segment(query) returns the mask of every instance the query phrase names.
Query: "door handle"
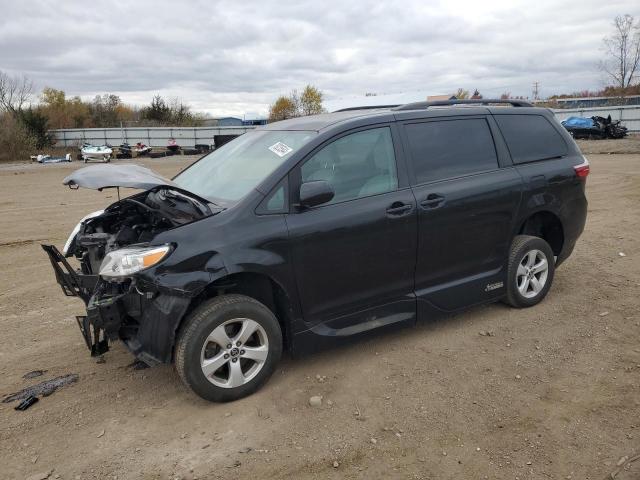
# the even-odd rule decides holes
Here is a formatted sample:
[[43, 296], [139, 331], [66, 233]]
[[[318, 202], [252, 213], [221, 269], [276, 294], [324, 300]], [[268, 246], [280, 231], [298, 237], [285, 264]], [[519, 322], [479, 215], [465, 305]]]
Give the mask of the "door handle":
[[420, 206], [426, 209], [433, 209], [438, 208], [444, 205], [445, 199], [442, 195], [432, 193], [427, 196], [424, 200], [420, 202]]
[[393, 203], [389, 208], [387, 208], [386, 212], [388, 216], [402, 216], [409, 213], [413, 210], [413, 204], [407, 204], [398, 201]]

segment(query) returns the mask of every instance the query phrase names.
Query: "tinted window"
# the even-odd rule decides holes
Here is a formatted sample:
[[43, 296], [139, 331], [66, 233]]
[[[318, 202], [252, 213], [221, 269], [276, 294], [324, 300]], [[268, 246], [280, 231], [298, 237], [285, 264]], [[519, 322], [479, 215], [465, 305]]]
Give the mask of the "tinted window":
[[391, 133], [389, 127], [384, 127], [359, 132], [344, 136], [324, 147], [306, 162], [301, 169], [302, 182], [324, 180], [331, 184], [335, 192], [335, 196], [329, 204], [395, 190], [398, 186], [394, 151]]
[[417, 183], [422, 183], [495, 169], [498, 167], [497, 157], [492, 135], [485, 119], [462, 119], [460, 120], [448, 120], [409, 124], [405, 126], [412, 160]]
[[562, 137], [545, 117], [538, 115], [496, 115], [495, 118], [503, 134], [512, 157], [514, 163], [522, 163], [552, 158], [567, 155], [567, 146]]

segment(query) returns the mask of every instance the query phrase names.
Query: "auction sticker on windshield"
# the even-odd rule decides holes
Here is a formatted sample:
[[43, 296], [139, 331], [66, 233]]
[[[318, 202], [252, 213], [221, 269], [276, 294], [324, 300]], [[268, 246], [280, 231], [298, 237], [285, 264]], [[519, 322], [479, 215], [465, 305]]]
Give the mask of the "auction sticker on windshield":
[[277, 143], [269, 147], [269, 151], [270, 150], [274, 153], [280, 157], [282, 157], [286, 155], [292, 151], [293, 149], [287, 145], [281, 142], [277, 142]]

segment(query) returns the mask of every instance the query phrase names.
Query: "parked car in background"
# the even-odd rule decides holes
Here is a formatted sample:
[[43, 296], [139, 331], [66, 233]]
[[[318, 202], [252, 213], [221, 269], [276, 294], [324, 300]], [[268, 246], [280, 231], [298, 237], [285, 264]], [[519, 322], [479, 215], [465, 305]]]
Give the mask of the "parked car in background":
[[[391, 108], [355, 109], [276, 122], [246, 133], [167, 180], [142, 167], [101, 165], [78, 170], [65, 179], [64, 184], [88, 188], [131, 187], [145, 190], [86, 216], [73, 231], [61, 254], [54, 245], [44, 245], [64, 294], [82, 297], [88, 313], [77, 320], [92, 355], [104, 354], [111, 340], [121, 339], [137, 358], [150, 365], [174, 362], [181, 379], [200, 396], [211, 401], [232, 401], [256, 391], [271, 376], [285, 348], [296, 356], [370, 331], [409, 325], [474, 306], [502, 300], [514, 308], [533, 307], [549, 293], [556, 270], [570, 255], [584, 227], [587, 209], [585, 183], [590, 167], [573, 140], [547, 109], [533, 108], [525, 102], [482, 100], [415, 103]], [[69, 256], [79, 260], [80, 269], [71, 267]]]

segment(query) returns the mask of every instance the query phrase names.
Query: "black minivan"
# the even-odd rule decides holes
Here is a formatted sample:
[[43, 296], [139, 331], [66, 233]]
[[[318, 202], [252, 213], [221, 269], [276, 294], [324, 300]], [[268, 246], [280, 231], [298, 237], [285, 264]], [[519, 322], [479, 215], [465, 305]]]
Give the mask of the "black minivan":
[[[105, 353], [111, 340], [121, 339], [136, 357], [149, 365], [174, 362], [181, 379], [200, 396], [211, 401], [232, 401], [256, 391], [273, 372], [285, 348], [295, 356], [370, 330], [429, 320], [476, 305], [502, 300], [516, 308], [533, 306], [544, 298], [552, 284], [555, 268], [570, 255], [586, 221], [585, 181], [590, 167], [569, 134], [559, 125], [551, 111], [518, 101], [481, 100], [416, 103], [393, 107], [354, 109], [281, 121], [248, 132], [191, 165], [170, 181], [137, 165], [96, 165], [77, 170], [63, 181], [73, 188], [131, 187], [142, 190], [80, 220], [61, 253], [53, 245], [43, 245], [65, 294], [82, 297], [88, 313], [76, 318], [92, 356]], [[79, 260], [79, 268], [72, 267], [69, 257]]]

